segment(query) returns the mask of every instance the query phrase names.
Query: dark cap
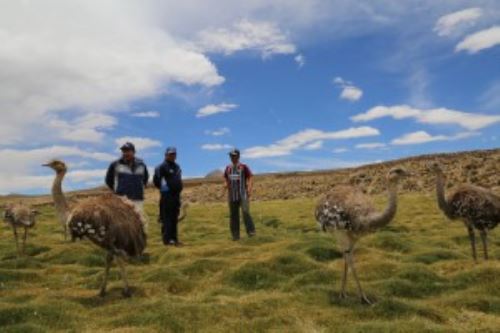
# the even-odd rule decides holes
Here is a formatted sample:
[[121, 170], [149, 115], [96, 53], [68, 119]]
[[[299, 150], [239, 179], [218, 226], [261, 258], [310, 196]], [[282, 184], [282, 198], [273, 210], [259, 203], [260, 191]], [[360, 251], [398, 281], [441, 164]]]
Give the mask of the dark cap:
[[230, 157], [231, 156], [237, 156], [239, 157], [240, 155], [240, 151], [237, 149], [235, 148], [233, 149], [229, 152]]
[[177, 151], [175, 147], [171, 146], [169, 148], [168, 146], [165, 152], [166, 155], [171, 154], [177, 154]]
[[123, 151], [134, 151], [135, 153], [135, 148], [134, 144], [130, 142], [127, 142], [119, 148]]

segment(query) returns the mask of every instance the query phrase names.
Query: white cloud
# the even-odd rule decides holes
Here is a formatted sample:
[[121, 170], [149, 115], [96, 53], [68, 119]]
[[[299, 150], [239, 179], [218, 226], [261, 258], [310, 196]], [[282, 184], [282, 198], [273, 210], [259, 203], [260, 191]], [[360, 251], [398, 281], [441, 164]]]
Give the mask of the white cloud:
[[334, 153], [343, 153], [349, 151], [349, 149], [342, 147], [338, 148], [337, 148], [332, 151]]
[[239, 106], [237, 104], [223, 103], [220, 104], [210, 104], [203, 107], [199, 109], [196, 115], [196, 117], [200, 118], [214, 115], [220, 113], [230, 112]]
[[294, 60], [297, 64], [299, 68], [301, 68], [305, 65], [306, 61], [304, 55], [302, 54], [297, 54], [294, 58]]
[[406, 134], [399, 138], [394, 139], [391, 143], [394, 145], [407, 145], [420, 144], [432, 142], [437, 141], [450, 141], [462, 139], [477, 135], [479, 134], [475, 132], [468, 132], [460, 133], [456, 135], [452, 136], [440, 135], [433, 136], [428, 133], [424, 131], [419, 131], [415, 132]]
[[101, 128], [97, 126], [85, 128], [77, 133], [79, 120], [89, 113], [94, 115], [120, 108], [135, 100], [158, 95], [170, 91], [166, 88], [172, 83], [187, 85], [217, 86], [224, 81], [211, 61], [204, 55], [187, 47], [160, 27], [155, 17], [154, 6], [140, 2], [111, 1], [107, 2], [75, 0], [70, 3], [62, 0], [2, 2], [0, 14], [0, 108], [2, 112], [2, 121], [0, 125], [0, 143], [12, 144], [34, 139], [50, 141], [58, 139], [77, 141], [77, 140], [102, 136], [109, 127]]
[[144, 112], [137, 112], [132, 114], [133, 117], [142, 118], [156, 118], [160, 117], [160, 113], [156, 111], [146, 111]]
[[232, 148], [232, 146], [227, 144], [205, 144], [200, 147], [204, 150], [214, 151], [223, 150], [227, 150]]
[[259, 158], [290, 155], [294, 150], [305, 149], [308, 145], [315, 144], [319, 141], [355, 138], [380, 135], [380, 133], [377, 129], [370, 127], [358, 127], [339, 131], [329, 132], [313, 129], [307, 129], [291, 135], [268, 146], [257, 146], [246, 149], [242, 154], [247, 158]]
[[377, 142], [373, 142], [375, 143], [367, 143], [357, 144], [355, 147], [355, 148], [360, 149], [373, 149], [382, 148], [386, 147], [386, 144]]
[[149, 148], [155, 147], [159, 147], [163, 144], [160, 141], [151, 139], [150, 138], [136, 137], [121, 137], [116, 139], [115, 138], [115, 142], [118, 147], [121, 147], [124, 143], [129, 142], [133, 143], [137, 151], [138, 150], [145, 150]]
[[439, 36], [444, 36], [451, 35], [459, 26], [463, 25], [468, 24], [469, 26], [474, 24], [478, 18], [483, 15], [483, 10], [480, 8], [474, 7], [454, 12], [443, 16], [439, 18], [435, 25], [434, 30]]
[[[15, 149], [0, 149], [0, 154], [4, 160], [9, 162], [0, 164], [0, 193], [6, 193], [38, 189], [43, 188], [48, 190], [53, 179], [52, 175], [48, 176], [44, 175], [33, 175], [33, 172], [44, 170], [41, 165], [53, 159], [71, 159], [68, 163], [70, 168], [82, 164], [77, 162], [73, 164], [72, 159], [83, 159], [104, 162], [109, 162], [116, 158], [112, 154], [81, 149], [74, 146], [50, 146], [46, 147], [27, 150]], [[76, 170], [68, 172], [68, 180], [71, 182], [86, 181], [91, 178], [91, 174], [96, 178], [103, 179], [104, 173], [99, 174], [95, 171]]]
[[[16, 193], [41, 189], [45, 189], [45, 192], [49, 192], [55, 175], [26, 175], [14, 174], [6, 178], [4, 177], [0, 178], [0, 194]], [[77, 183], [83, 183], [94, 186], [101, 184], [104, 184], [104, 178], [106, 173], [106, 169], [93, 169], [89, 170], [76, 170], [68, 172], [65, 178], [65, 187], [70, 187]]]
[[117, 123], [116, 118], [106, 114], [92, 114], [90, 113], [70, 121], [66, 121], [59, 119], [53, 119], [48, 122], [47, 125], [49, 129], [54, 130], [60, 133], [60, 138], [70, 141], [77, 142], [92, 142], [96, 143], [102, 141], [105, 135], [104, 130], [112, 129]]
[[9, 161], [9, 163], [3, 163], [0, 167], [0, 174], [5, 175], [4, 172], [24, 171], [35, 166], [37, 167], [51, 159], [61, 159], [67, 157], [78, 157], [90, 159], [97, 161], [110, 161], [114, 159], [113, 155], [106, 153], [86, 150], [73, 146], [51, 146], [29, 150], [13, 149], [0, 149], [0, 155], [4, 161]]
[[322, 148], [323, 146], [323, 141], [321, 140], [319, 140], [306, 145], [305, 147], [304, 145], [304, 150], [310, 150], [310, 151], [314, 150], [318, 150]]
[[296, 52], [296, 48], [294, 44], [290, 42], [288, 36], [281, 31], [275, 23], [262, 21], [250, 21], [246, 19], [242, 19], [234, 24], [231, 28], [226, 28], [206, 29], [200, 32], [198, 45], [203, 51], [223, 53], [227, 55], [243, 50], [255, 50], [261, 53], [262, 57], [266, 58], [274, 54], [292, 54]]
[[500, 26], [495, 26], [488, 29], [482, 30], [467, 36], [456, 46], [455, 51], [457, 52], [462, 51], [466, 51], [471, 54], [473, 54], [485, 49], [491, 48], [495, 46], [500, 45]]
[[385, 117], [391, 117], [395, 119], [399, 119], [412, 118], [421, 123], [432, 124], [452, 124], [460, 126], [468, 130], [477, 130], [494, 124], [500, 122], [500, 115], [490, 115], [470, 113], [443, 108], [438, 108], [425, 110], [415, 108], [405, 105], [398, 105], [389, 107], [385, 106], [377, 106], [365, 112], [352, 117], [350, 118], [355, 122], [365, 122]]
[[341, 93], [340, 96], [341, 99], [345, 99], [351, 101], [357, 101], [361, 98], [363, 94], [362, 90], [356, 87], [352, 86], [348, 86], [343, 88]]
[[360, 100], [363, 94], [363, 91], [359, 88], [355, 86], [352, 82], [344, 80], [344, 79], [340, 77], [336, 77], [333, 79], [333, 83], [337, 85], [337, 86], [341, 88], [341, 92], [339, 96], [342, 100], [343, 99], [353, 102]]
[[229, 128], [225, 127], [220, 128], [215, 130], [209, 130], [205, 131], [206, 136], [207, 135], [216, 136], [223, 136], [228, 134], [231, 132]]
[[500, 110], [500, 81], [494, 81], [480, 96], [479, 100], [481, 104], [481, 108], [486, 110], [490, 110], [498, 113], [498, 110]]

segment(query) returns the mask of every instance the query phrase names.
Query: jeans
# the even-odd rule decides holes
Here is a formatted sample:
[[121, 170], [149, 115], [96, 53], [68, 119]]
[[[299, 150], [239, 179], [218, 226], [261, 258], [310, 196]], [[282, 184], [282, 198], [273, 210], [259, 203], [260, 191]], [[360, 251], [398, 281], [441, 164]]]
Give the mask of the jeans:
[[240, 238], [240, 207], [243, 213], [243, 218], [247, 234], [252, 237], [255, 233], [255, 227], [252, 218], [250, 214], [249, 204], [248, 200], [240, 200], [238, 201], [229, 201], [230, 217], [230, 229], [233, 239], [236, 240]]

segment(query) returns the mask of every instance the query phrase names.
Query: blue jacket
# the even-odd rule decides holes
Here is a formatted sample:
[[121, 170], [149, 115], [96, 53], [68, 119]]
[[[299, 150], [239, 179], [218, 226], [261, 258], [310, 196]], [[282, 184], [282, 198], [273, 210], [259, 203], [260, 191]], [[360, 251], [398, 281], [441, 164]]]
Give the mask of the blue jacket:
[[182, 191], [183, 187], [182, 178], [182, 171], [177, 163], [165, 161], [157, 167], [156, 167], [154, 175], [153, 180], [154, 185], [159, 189], [162, 194], [166, 194], [168, 193], [175, 196], [179, 195]]
[[149, 177], [148, 169], [144, 162], [140, 159], [136, 158], [130, 165], [122, 159], [117, 160], [110, 164], [106, 176], [105, 181], [108, 187], [118, 195], [121, 195], [125, 196], [131, 200], [144, 200], [144, 188], [147, 184]]

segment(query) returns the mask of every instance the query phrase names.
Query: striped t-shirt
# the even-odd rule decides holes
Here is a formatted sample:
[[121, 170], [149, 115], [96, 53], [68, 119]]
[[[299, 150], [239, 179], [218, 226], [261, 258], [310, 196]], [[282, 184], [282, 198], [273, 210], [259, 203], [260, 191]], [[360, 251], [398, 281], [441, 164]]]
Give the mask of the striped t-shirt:
[[240, 163], [236, 165], [228, 165], [225, 171], [224, 176], [228, 184], [229, 195], [229, 199], [234, 202], [234, 201], [247, 200], [247, 180], [252, 177], [252, 173], [247, 165]]

